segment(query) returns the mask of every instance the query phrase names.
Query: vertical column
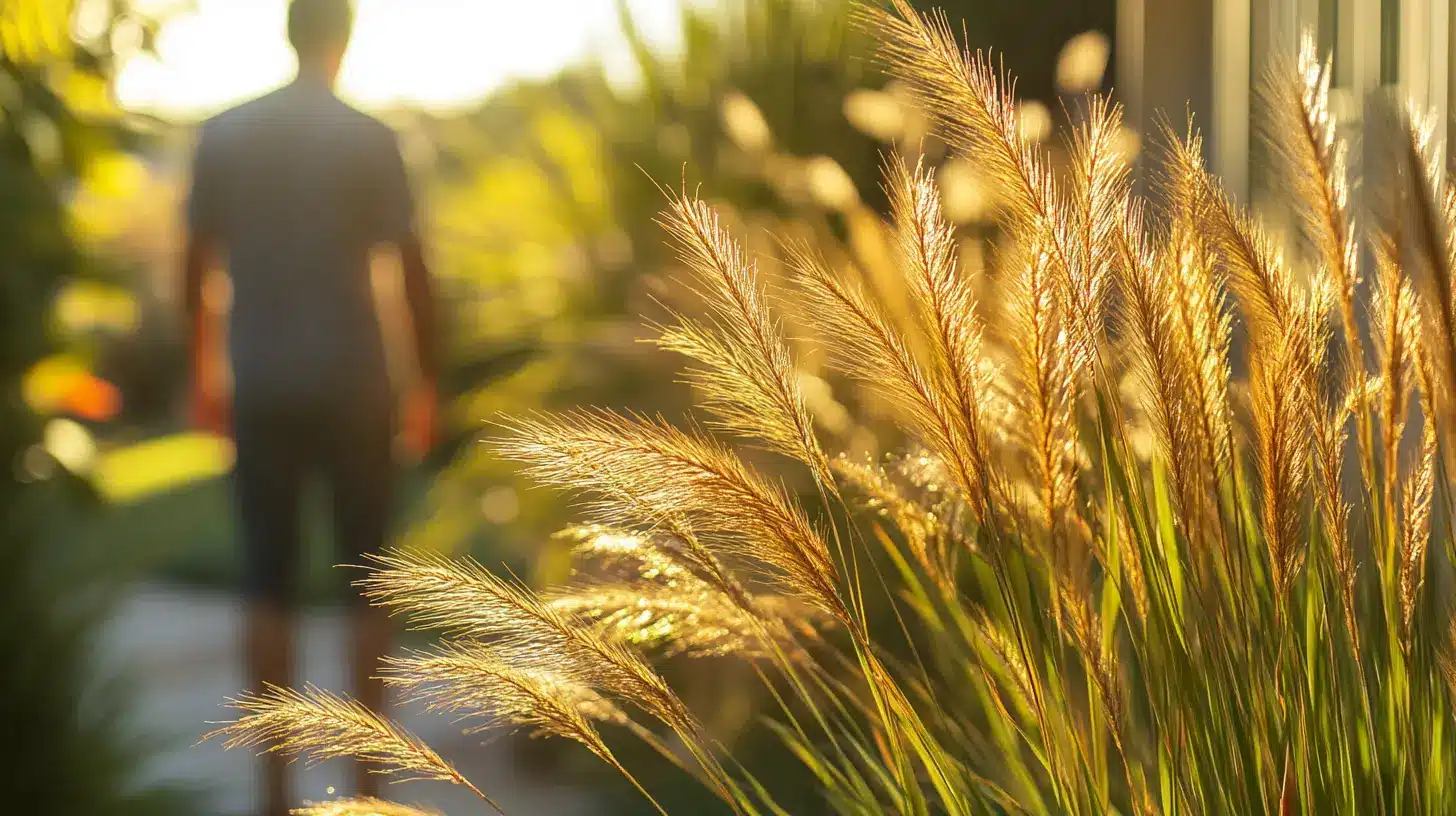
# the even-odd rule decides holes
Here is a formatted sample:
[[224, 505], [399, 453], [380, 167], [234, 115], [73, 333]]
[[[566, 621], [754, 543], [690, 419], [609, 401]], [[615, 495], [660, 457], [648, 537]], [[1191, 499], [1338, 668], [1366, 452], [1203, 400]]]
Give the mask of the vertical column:
[[[1118, 74], [1116, 81], [1127, 109], [1127, 123], [1146, 140], [1158, 137], [1159, 123], [1166, 119], [1180, 135], [1186, 128], [1187, 113], [1191, 111], [1206, 135], [1211, 154], [1216, 156], [1222, 136], [1214, 128], [1214, 0], [1120, 0], [1118, 16]], [[1146, 183], [1146, 160], [1139, 167], [1139, 183]]]
[[1143, 103], [1143, 84], [1144, 66], [1143, 59], [1144, 21], [1143, 8], [1146, 0], [1118, 0], [1114, 51], [1116, 60], [1113, 86], [1124, 108], [1127, 123], [1145, 135], [1141, 128], [1144, 120]]
[[1347, 0], [1351, 25], [1349, 35], [1350, 87], [1356, 98], [1363, 103], [1364, 96], [1380, 84], [1382, 43], [1381, 31], [1382, 27], [1381, 0]]
[[[1449, 0], [1401, 0], [1400, 59], [1400, 87], [1417, 109], [1436, 117], [1437, 123], [1448, 123], [1450, 114], [1448, 91], [1450, 75], [1450, 13]], [[1446, 136], [1448, 127], [1437, 127], [1437, 139]]]
[[1250, 99], [1251, 83], [1251, 0], [1213, 0], [1212, 120], [1207, 124], [1211, 137], [1211, 168], [1221, 176], [1226, 190], [1236, 198], [1246, 198], [1249, 192]]
[[1418, 110], [1428, 110], [1431, 105], [1430, 92], [1433, 78], [1431, 74], [1431, 57], [1433, 37], [1430, 30], [1432, 5], [1428, 0], [1401, 0], [1399, 6], [1399, 83], [1402, 90]]
[[1443, 72], [1446, 78], [1446, 86], [1442, 96], [1446, 104], [1445, 112], [1447, 127], [1447, 144], [1451, 145], [1453, 137], [1456, 137], [1456, 127], [1451, 118], [1453, 108], [1451, 97], [1452, 92], [1456, 87], [1456, 60], [1451, 59], [1453, 49], [1456, 49], [1456, 14], [1452, 14], [1449, 7], [1449, 3], [1442, 3], [1447, 19], [1447, 26], [1437, 35], [1443, 37], [1443, 51], [1442, 58], [1445, 62], [1445, 68]]
[[1427, 104], [1447, 127], [1438, 129], [1438, 133], [1446, 136], [1447, 156], [1450, 156], [1449, 124], [1452, 114], [1450, 99], [1451, 42], [1450, 35], [1452, 20], [1450, 0], [1426, 0], [1429, 7], [1427, 34], [1428, 57], [1426, 72], [1429, 84], [1427, 90]]

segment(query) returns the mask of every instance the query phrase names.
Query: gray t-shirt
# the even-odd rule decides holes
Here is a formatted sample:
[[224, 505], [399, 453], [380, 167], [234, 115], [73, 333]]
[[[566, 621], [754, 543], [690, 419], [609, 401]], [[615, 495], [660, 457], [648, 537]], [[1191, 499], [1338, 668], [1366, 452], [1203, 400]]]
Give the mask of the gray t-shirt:
[[299, 81], [214, 117], [203, 125], [196, 153], [188, 214], [191, 230], [220, 244], [233, 286], [230, 350], [238, 406], [339, 398], [347, 400], [389, 399], [385, 354], [370, 281], [369, 252], [379, 244], [398, 244], [414, 235], [414, 206], [396, 135], [386, 125], [344, 103], [324, 85]]

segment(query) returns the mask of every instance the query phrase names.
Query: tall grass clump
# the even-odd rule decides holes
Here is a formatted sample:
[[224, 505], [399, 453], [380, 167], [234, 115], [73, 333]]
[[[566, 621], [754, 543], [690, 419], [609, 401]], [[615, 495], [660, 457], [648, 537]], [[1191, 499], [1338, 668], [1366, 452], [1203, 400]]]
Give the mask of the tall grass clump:
[[[686, 358], [705, 415], [699, 424], [594, 410], [510, 419], [496, 449], [541, 482], [581, 496], [589, 523], [564, 532], [598, 576], [541, 596], [472, 565], [401, 553], [381, 558], [362, 587], [377, 602], [445, 635], [438, 649], [396, 659], [388, 679], [436, 710], [576, 741], [643, 787], [614, 756], [603, 733], [626, 729], [696, 777], [737, 814], [783, 813], [772, 792], [735, 762], [650, 664], [650, 654], [752, 660], [777, 707], [773, 727], [835, 812], [860, 814], [1153, 813], [1449, 813], [1456, 808], [1449, 477], [1456, 412], [1456, 191], [1438, 171], [1428, 122], [1399, 105], [1386, 105], [1363, 184], [1371, 205], [1355, 211], [1346, 153], [1328, 103], [1330, 70], [1309, 47], [1265, 76], [1270, 139], [1301, 221], [1294, 252], [1223, 191], [1203, 166], [1199, 137], [1165, 134], [1165, 157], [1151, 194], [1134, 193], [1118, 143], [1120, 108], [1097, 96], [1081, 107], [1060, 165], [1020, 133], [1010, 79], [985, 55], [964, 50], [944, 17], [920, 15], [898, 0], [886, 11], [866, 11], [891, 68], [996, 187], [1003, 236], [985, 281], [966, 273], [932, 173], [917, 161], [890, 157], [884, 177], [907, 310], [809, 247], [787, 242], [788, 275], [768, 281], [709, 205], [690, 194], [673, 195], [663, 219], [701, 308], [663, 328], [659, 345]], [[245, 715], [223, 732], [242, 745], [279, 737], [283, 748], [350, 751], [418, 776], [455, 778], [448, 764], [392, 727], [327, 695], [273, 690], [238, 701]], [[865, 408], [864, 425], [905, 446], [900, 454], [874, 459], [830, 447], [800, 386], [799, 355], [823, 351]], [[798, 477], [768, 477], [743, 448], [797, 464]], [[318, 813], [387, 812], [370, 804]]]

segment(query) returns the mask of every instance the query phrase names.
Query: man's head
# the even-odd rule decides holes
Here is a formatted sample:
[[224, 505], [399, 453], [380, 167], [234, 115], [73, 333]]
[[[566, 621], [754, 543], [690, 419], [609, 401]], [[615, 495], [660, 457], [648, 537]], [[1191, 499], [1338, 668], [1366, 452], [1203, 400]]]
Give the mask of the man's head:
[[348, 44], [353, 24], [353, 10], [351, 0], [291, 0], [288, 15], [288, 38], [297, 55], [301, 71], [324, 72], [329, 81], [333, 81], [337, 74]]

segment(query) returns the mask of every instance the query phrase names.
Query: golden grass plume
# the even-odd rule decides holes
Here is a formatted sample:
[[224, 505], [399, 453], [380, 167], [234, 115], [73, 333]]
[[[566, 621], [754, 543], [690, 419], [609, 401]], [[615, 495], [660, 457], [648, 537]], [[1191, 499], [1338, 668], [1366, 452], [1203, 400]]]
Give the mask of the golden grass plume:
[[494, 575], [471, 562], [426, 554], [397, 552], [375, 557], [376, 569], [358, 585], [373, 602], [390, 610], [406, 612], [415, 626], [441, 628], [454, 635], [487, 642], [518, 671], [558, 671], [578, 684], [602, 689], [631, 701], [669, 726], [692, 734], [700, 727], [660, 676], [633, 650], [603, 637], [523, 587]]
[[770, 314], [756, 265], [721, 224], [717, 214], [705, 202], [686, 194], [671, 196], [669, 209], [661, 223], [679, 247], [682, 260], [694, 272], [694, 282], [688, 285], [706, 311], [704, 319], [678, 316], [677, 325], [663, 330], [657, 345], [692, 358], [699, 364], [688, 372], [701, 393], [704, 408], [716, 417], [719, 427], [745, 437], [763, 440], [768, 448], [806, 463], [823, 485], [833, 486], [829, 462], [819, 442], [799, 384], [799, 374], [785, 341], [779, 321]]
[[259, 694], [245, 694], [230, 701], [230, 707], [243, 712], [242, 716], [205, 736], [204, 740], [222, 738], [227, 748], [258, 748], [306, 757], [311, 763], [337, 758], [354, 758], [374, 765], [378, 771], [409, 779], [448, 781], [466, 787], [499, 812], [499, 808], [453, 767], [417, 737], [359, 703], [310, 685], [301, 690], [269, 687]]
[[651, 528], [668, 516], [681, 515], [709, 546], [753, 562], [763, 574], [774, 576], [783, 590], [845, 622], [849, 617], [836, 585], [837, 576], [826, 540], [796, 502], [745, 464], [732, 450], [699, 433], [681, 430], [663, 422], [603, 412], [576, 411], [555, 417], [513, 420], [510, 425], [513, 435], [499, 442], [497, 448], [505, 457], [525, 463], [527, 472], [544, 483], [593, 496], [592, 509], [600, 522], [619, 526]]

